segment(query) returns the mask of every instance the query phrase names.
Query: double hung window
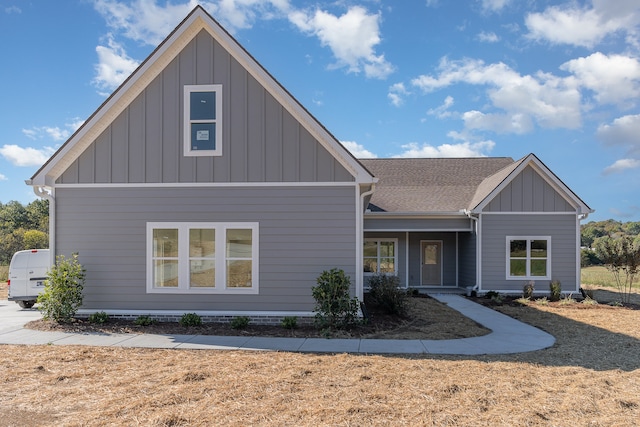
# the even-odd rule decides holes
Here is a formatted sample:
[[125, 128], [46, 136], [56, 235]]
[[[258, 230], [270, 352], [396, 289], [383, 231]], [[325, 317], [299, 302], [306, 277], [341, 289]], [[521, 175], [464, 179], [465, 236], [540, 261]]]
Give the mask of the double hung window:
[[147, 223], [147, 292], [152, 293], [258, 293], [257, 271], [258, 263], [258, 223]]
[[551, 241], [550, 237], [519, 237], [507, 236], [507, 279], [550, 279], [551, 275], [550, 257]]
[[184, 90], [184, 156], [222, 156], [222, 85], [185, 85]]

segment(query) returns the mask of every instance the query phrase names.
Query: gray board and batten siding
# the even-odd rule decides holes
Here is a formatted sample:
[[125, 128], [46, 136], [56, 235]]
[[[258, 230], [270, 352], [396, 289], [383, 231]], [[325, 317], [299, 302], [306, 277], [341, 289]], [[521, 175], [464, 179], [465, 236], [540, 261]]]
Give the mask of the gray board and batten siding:
[[[57, 253], [68, 254], [78, 251], [81, 264], [87, 269], [87, 281], [84, 293], [83, 309], [163, 310], [312, 311], [314, 303], [310, 290], [321, 271], [341, 267], [350, 277], [355, 277], [356, 219], [356, 188], [348, 186], [277, 187], [189, 188], [59, 188], [56, 193], [58, 218], [57, 229]], [[259, 222], [259, 293], [255, 295], [209, 294], [146, 294], [146, 222]]]
[[[185, 48], [107, 128], [57, 180], [56, 184], [100, 183], [270, 182], [354, 182], [354, 177], [245, 69], [217, 42], [203, 29]], [[223, 93], [223, 155], [214, 157], [183, 157], [183, 86], [192, 84], [221, 84]]]
[[530, 166], [527, 166], [504, 187], [484, 208], [482, 212], [577, 212], [577, 207], [573, 206], [557, 191]]

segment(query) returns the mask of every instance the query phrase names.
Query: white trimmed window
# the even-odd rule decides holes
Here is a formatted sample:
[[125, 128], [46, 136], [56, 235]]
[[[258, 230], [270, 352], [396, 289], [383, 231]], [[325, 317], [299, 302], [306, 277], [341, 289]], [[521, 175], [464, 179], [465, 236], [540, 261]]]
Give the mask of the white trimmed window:
[[397, 255], [398, 239], [365, 238], [363, 252], [363, 266], [365, 275], [382, 274], [397, 275]]
[[258, 223], [167, 223], [156, 222], [147, 224], [147, 293], [221, 293], [258, 294]]
[[507, 236], [506, 242], [507, 260], [507, 279], [513, 280], [528, 279], [551, 279], [551, 237], [547, 236]]
[[184, 156], [222, 156], [222, 85], [185, 85], [184, 90]]

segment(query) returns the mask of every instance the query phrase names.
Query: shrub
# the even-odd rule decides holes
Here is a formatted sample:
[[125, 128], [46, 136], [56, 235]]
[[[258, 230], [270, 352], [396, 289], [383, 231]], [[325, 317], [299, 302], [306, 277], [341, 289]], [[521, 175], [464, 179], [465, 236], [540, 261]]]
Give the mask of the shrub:
[[557, 280], [554, 280], [550, 282], [550, 301], [559, 301], [561, 297], [561, 282]]
[[588, 297], [581, 302], [581, 303], [585, 305], [598, 305], [598, 302], [595, 300]]
[[573, 298], [572, 294], [568, 294], [561, 298], [559, 305], [568, 305], [575, 304], [576, 302]]
[[297, 322], [297, 317], [295, 316], [286, 316], [282, 319], [281, 324], [281, 326], [286, 329], [295, 329], [298, 327]]
[[232, 329], [244, 329], [249, 325], [250, 321], [249, 317], [245, 316], [236, 316], [238, 317], [234, 317], [230, 323]]
[[349, 292], [351, 283], [349, 277], [345, 275], [344, 271], [336, 268], [327, 271], [325, 270], [317, 279], [317, 286], [312, 287], [312, 295], [316, 302], [314, 310], [316, 327], [323, 328], [337, 329], [350, 327], [357, 323], [358, 317], [359, 302], [357, 298], [351, 298]]
[[548, 305], [549, 301], [547, 297], [543, 297], [536, 300], [535, 301], [536, 304], [545, 306]]
[[83, 298], [82, 292], [85, 279], [85, 270], [78, 261], [78, 254], [75, 252], [70, 260], [61, 255], [57, 257], [55, 265], [49, 270], [43, 292], [39, 295], [37, 300], [44, 319], [50, 319], [59, 322], [67, 322], [75, 315], [82, 304]]
[[88, 321], [92, 323], [101, 324], [102, 324], [106, 323], [109, 319], [109, 317], [107, 313], [103, 311], [99, 312], [97, 312], [92, 314], [88, 317]]
[[200, 326], [202, 325], [202, 320], [200, 316], [195, 313], [184, 313], [179, 322], [180, 325], [185, 327]]
[[369, 294], [374, 305], [383, 309], [386, 313], [404, 316], [407, 310], [407, 295], [406, 291], [399, 289], [400, 279], [396, 276], [381, 274], [373, 275], [369, 280], [370, 290]]
[[134, 324], [140, 326], [149, 326], [155, 324], [155, 320], [150, 317], [152, 316], [146, 315], [140, 315], [135, 319]]
[[535, 282], [533, 281], [529, 281], [524, 284], [523, 289], [523, 298], [528, 299], [530, 300], [533, 296], [533, 294], [535, 287]]

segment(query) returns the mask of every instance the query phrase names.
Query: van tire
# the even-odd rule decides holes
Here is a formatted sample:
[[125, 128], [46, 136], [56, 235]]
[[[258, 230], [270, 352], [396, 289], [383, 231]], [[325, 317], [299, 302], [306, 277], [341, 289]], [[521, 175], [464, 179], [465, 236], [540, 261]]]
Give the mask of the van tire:
[[32, 308], [35, 303], [35, 301], [28, 300], [30, 301], [17, 301], [18, 304], [21, 308], [26, 309]]

